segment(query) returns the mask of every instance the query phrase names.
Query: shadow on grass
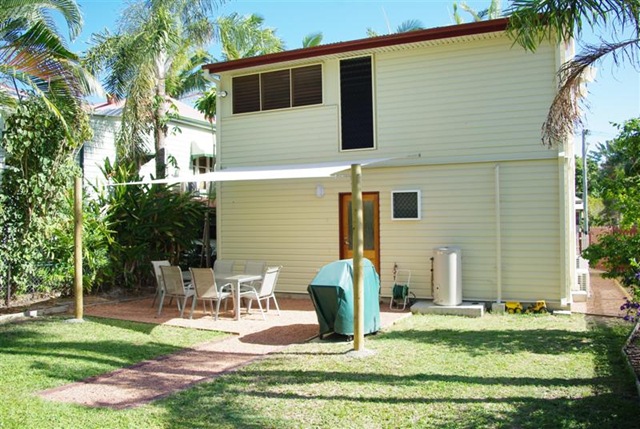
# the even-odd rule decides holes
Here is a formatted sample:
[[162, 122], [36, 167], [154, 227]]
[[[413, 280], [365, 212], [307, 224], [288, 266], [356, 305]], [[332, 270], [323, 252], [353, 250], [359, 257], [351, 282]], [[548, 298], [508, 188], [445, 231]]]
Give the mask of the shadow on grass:
[[392, 331], [375, 339], [382, 341], [407, 341], [447, 347], [457, 352], [466, 353], [472, 356], [487, 354], [504, 354], [524, 352], [539, 354], [573, 353], [592, 346], [596, 336], [590, 332], [575, 332], [558, 329], [511, 330], [507, 329], [474, 331], [468, 331], [449, 329], [418, 330], [409, 329], [402, 331]]
[[[466, 397], [455, 388], [455, 377], [450, 380], [452, 388], [445, 397], [407, 397], [390, 394], [372, 395], [365, 388], [350, 395], [330, 392], [312, 394], [287, 391], [265, 390], [264, 383], [283, 386], [285, 380], [270, 379], [277, 374], [251, 373], [251, 377], [260, 377], [260, 386], [253, 385], [244, 377], [226, 379], [199, 386], [165, 401], [162, 406], [169, 411], [166, 428], [196, 427], [202, 428], [225, 427], [260, 428], [337, 427], [407, 427], [472, 428], [492, 427], [503, 428], [543, 428], [574, 427], [600, 429], [627, 427], [635, 427], [637, 401], [633, 398], [621, 399], [617, 394], [609, 393], [581, 398], [544, 398], [532, 396]], [[290, 404], [285, 407], [302, 409], [290, 414], [274, 412], [267, 407], [260, 409], [255, 404], [277, 404], [283, 402]], [[398, 413], [393, 424], [379, 422], [372, 416]], [[299, 384], [315, 383], [317, 373], [310, 379], [302, 375]], [[345, 379], [332, 380], [332, 385], [338, 384], [338, 392]], [[331, 374], [322, 374], [322, 380], [330, 380]], [[375, 384], [386, 382], [373, 376]], [[370, 416], [362, 419], [360, 412]], [[351, 379], [357, 379], [356, 373]]]
[[125, 329], [144, 334], [150, 334], [156, 327], [157, 329], [158, 324], [149, 323], [141, 322], [134, 322], [126, 320], [116, 319], [112, 319], [92, 316], [85, 319], [94, 323], [117, 328], [121, 329]]
[[[425, 371], [415, 374], [366, 372], [367, 361], [357, 361], [353, 366], [338, 360], [341, 370], [292, 369], [287, 368], [287, 351], [282, 352], [277, 363], [254, 365], [172, 397], [159, 404], [168, 411], [167, 427], [244, 427], [248, 428], [269, 427], [289, 428], [306, 427], [404, 427], [471, 428], [487, 427], [504, 428], [574, 427], [595, 429], [640, 427], [637, 423], [638, 399], [624, 367], [620, 350], [624, 337], [620, 327], [610, 327], [593, 324], [588, 331], [576, 332], [558, 329], [464, 331], [438, 329], [431, 331], [409, 330], [382, 333], [375, 338], [377, 349], [400, 347], [397, 342], [425, 342], [442, 346], [454, 353], [472, 355], [523, 352], [561, 354], [569, 354], [584, 350], [594, 357], [596, 373], [591, 376], [566, 378], [545, 378], [509, 376], [480, 376], [465, 374], [436, 374]], [[319, 352], [316, 359], [336, 359]], [[305, 354], [295, 351], [290, 354], [294, 360]], [[424, 355], [425, 368], [428, 368], [429, 356]], [[392, 420], [384, 420], [385, 416], [393, 416]]]
[[[67, 381], [75, 381], [116, 369], [131, 365], [146, 359], [167, 355], [183, 348], [152, 341], [143, 342], [134, 340], [121, 341], [116, 338], [110, 339], [96, 338], [86, 334], [76, 341], [64, 341], [65, 335], [58, 332], [62, 319], [52, 318], [29, 321], [16, 326], [0, 327], [0, 359], [10, 359], [22, 356], [21, 360], [30, 362], [30, 368], [49, 378]], [[146, 324], [142, 324], [106, 319], [92, 319], [91, 322], [123, 329], [131, 329], [142, 334], [149, 334]], [[78, 324], [74, 326], [81, 332], [85, 324]], [[117, 331], [112, 335], [117, 336]]]

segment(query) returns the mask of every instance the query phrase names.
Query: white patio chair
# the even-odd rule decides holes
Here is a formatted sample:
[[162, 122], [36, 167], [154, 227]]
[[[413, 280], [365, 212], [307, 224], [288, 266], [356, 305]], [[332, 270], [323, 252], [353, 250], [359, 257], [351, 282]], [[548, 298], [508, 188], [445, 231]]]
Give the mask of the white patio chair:
[[240, 289], [240, 297], [243, 298], [248, 299], [247, 312], [251, 310], [253, 300], [256, 300], [263, 317], [266, 320], [261, 301], [266, 301], [266, 310], [269, 311], [269, 300], [273, 299], [275, 305], [279, 316], [280, 314], [279, 307], [275, 295], [275, 289], [281, 266], [274, 267], [268, 267], [265, 272], [259, 290], [249, 285], [245, 286]]
[[160, 260], [156, 261], [151, 261], [151, 262], [156, 280], [156, 289], [152, 303], [152, 307], [154, 307], [158, 296], [162, 296], [164, 293], [164, 282], [162, 274], [160, 267], [163, 266], [171, 266], [170, 262], [167, 260]]
[[[245, 262], [244, 274], [251, 275], [255, 275], [264, 276], [265, 271], [267, 267], [266, 262], [262, 261], [250, 261]], [[249, 285], [257, 290], [261, 287], [262, 279], [252, 281]], [[247, 287], [247, 285], [243, 285], [242, 287]]]
[[195, 292], [194, 288], [189, 288], [185, 287], [181, 269], [177, 266], [160, 266], [164, 282], [164, 292], [161, 298], [158, 312], [158, 316], [160, 315], [162, 310], [164, 299], [167, 296], [176, 298], [181, 319], [183, 316], [186, 304], [189, 297], [195, 297]]
[[231, 260], [216, 259], [213, 269], [216, 277], [219, 279], [222, 279], [228, 277], [233, 276], [234, 272], [234, 265], [235, 261]]
[[[190, 268], [191, 275], [193, 284], [195, 288], [195, 295], [193, 298], [191, 311], [189, 319], [192, 319], [193, 313], [198, 299], [203, 300], [203, 309], [206, 315], [206, 303], [208, 300], [211, 304], [212, 312], [214, 315], [214, 320], [218, 320], [219, 310], [221, 301], [225, 300], [225, 310], [227, 302], [226, 299], [232, 297], [232, 293], [227, 291], [221, 292], [220, 289], [229, 286], [233, 286], [229, 283], [217, 288], [214, 271], [210, 268]], [[216, 303], [215, 313], [213, 313], [213, 304], [214, 300]]]

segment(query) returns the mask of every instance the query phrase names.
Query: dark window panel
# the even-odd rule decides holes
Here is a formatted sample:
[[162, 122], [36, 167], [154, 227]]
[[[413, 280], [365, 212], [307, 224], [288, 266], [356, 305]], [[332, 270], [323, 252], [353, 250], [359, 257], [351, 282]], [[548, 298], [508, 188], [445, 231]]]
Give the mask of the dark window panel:
[[233, 77], [232, 84], [233, 114], [241, 113], [260, 111], [260, 76], [257, 74], [238, 77]]
[[292, 75], [293, 101], [293, 107], [318, 104], [322, 104], [322, 70], [321, 65], [315, 65], [311, 66], [291, 69]]
[[340, 61], [341, 91], [341, 114], [342, 150], [373, 148], [374, 144], [373, 123], [372, 65], [370, 57], [357, 58]]
[[291, 107], [290, 90], [290, 70], [284, 70], [266, 73], [261, 74], [262, 104], [262, 110], [271, 110]]

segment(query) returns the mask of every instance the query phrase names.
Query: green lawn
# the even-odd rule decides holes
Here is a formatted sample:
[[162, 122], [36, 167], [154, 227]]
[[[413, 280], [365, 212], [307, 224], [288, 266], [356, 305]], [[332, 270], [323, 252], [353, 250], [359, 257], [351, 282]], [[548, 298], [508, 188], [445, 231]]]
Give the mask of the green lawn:
[[[391, 330], [366, 338], [366, 346], [376, 354], [366, 358], [355, 358], [346, 353], [352, 348], [349, 343], [325, 341], [294, 346], [277, 355], [158, 402], [130, 410], [114, 411], [47, 402], [33, 396], [33, 392], [131, 363], [154, 354], [163, 354], [182, 345], [178, 341], [204, 341], [209, 334], [192, 330], [193, 338], [168, 340], [170, 328], [96, 320], [91, 324], [74, 325], [51, 321], [0, 326], [0, 427], [185, 428], [296, 428], [305, 427], [352, 428], [403, 427], [470, 428], [637, 428], [640, 404], [620, 350], [631, 326], [615, 321], [599, 325], [580, 316], [486, 316], [480, 319], [440, 316], [415, 316], [400, 322]], [[92, 333], [83, 333], [88, 326]]]

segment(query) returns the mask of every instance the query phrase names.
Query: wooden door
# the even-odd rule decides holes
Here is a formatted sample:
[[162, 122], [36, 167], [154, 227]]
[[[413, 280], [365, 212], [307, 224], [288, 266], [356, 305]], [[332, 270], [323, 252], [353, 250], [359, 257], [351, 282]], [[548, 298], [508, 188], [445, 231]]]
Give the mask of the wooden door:
[[[379, 193], [375, 192], [363, 192], [364, 241], [364, 257], [370, 260], [374, 265], [378, 273], [380, 273], [379, 224]], [[351, 202], [351, 193], [342, 193], [339, 195], [340, 201], [340, 259], [348, 259], [353, 257], [352, 235]]]

